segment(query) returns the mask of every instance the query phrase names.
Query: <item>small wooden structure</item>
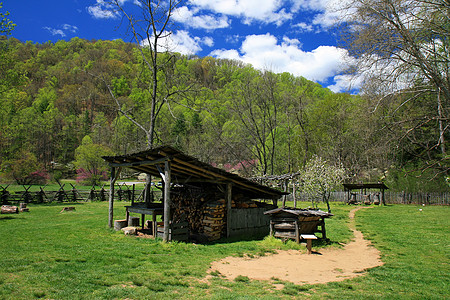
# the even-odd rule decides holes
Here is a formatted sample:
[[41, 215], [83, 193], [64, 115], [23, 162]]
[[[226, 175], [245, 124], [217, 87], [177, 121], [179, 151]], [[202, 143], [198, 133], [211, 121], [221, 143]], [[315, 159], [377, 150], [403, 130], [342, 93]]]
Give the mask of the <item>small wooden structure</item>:
[[321, 238], [326, 239], [325, 219], [334, 216], [330, 213], [319, 210], [305, 209], [277, 208], [265, 212], [265, 214], [270, 216], [270, 234], [275, 237], [283, 239], [283, 240], [292, 239], [299, 243], [301, 239], [301, 235], [315, 235], [315, 233], [321, 233]]
[[300, 177], [301, 172], [294, 172], [296, 173], [291, 173], [279, 175], [268, 175], [257, 177], [250, 178], [250, 180], [258, 183], [267, 185], [272, 186], [276, 185], [282, 187], [285, 194], [282, 200], [282, 207], [285, 207], [288, 193], [289, 195], [289, 186], [292, 186], [292, 194], [294, 205], [293, 203], [295, 209], [297, 205], [296, 192], [296, 186], [299, 180], [299, 175]]
[[381, 203], [385, 206], [385, 190], [389, 188], [382, 182], [376, 183], [349, 183], [343, 184], [344, 189], [347, 193], [347, 204], [357, 203], [356, 194], [351, 191], [359, 190], [360, 194], [363, 199], [364, 200], [360, 202], [370, 203], [370, 194], [367, 193], [368, 190], [374, 190], [372, 189], [379, 190], [378, 194], [374, 194], [375, 202], [377, 197], [379, 202], [379, 194], [381, 192]]
[[[122, 168], [130, 168], [141, 173], [146, 173], [161, 178], [162, 182], [163, 197], [158, 211], [153, 207], [157, 203], [152, 203], [149, 196], [144, 203], [139, 204], [135, 203], [127, 208], [127, 215], [131, 212], [140, 213], [144, 224], [145, 215], [152, 215], [154, 233], [161, 232], [164, 241], [170, 241], [171, 224], [176, 224], [184, 214], [192, 234], [198, 233], [206, 236], [208, 240], [214, 240], [224, 236], [248, 235], [258, 233], [262, 230], [268, 230], [269, 218], [262, 212], [268, 209], [268, 205], [252, 199], [269, 199], [275, 202], [285, 193], [277, 190], [251, 181], [200, 161], [169, 146], [163, 146], [128, 155], [116, 156], [106, 156], [102, 158], [108, 162], [111, 168], [111, 174], [109, 202], [109, 226], [113, 227], [114, 215], [113, 209], [114, 197], [114, 183], [118, 177]], [[156, 213], [161, 213], [163, 221], [162, 227], [159, 229], [155, 217]], [[239, 211], [246, 208], [246, 212]]]

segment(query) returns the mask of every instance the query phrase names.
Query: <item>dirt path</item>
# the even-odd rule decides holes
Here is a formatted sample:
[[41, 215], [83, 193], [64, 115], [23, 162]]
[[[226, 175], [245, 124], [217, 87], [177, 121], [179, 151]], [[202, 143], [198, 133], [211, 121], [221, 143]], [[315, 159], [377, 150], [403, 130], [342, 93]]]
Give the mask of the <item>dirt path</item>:
[[365, 207], [358, 207], [349, 212], [350, 222], [350, 228], [354, 234], [354, 239], [342, 249], [324, 249], [319, 252], [314, 252], [310, 255], [305, 254], [295, 250], [284, 251], [280, 251], [276, 254], [255, 258], [229, 257], [212, 263], [210, 271], [218, 271], [227, 278], [232, 280], [239, 275], [246, 276], [251, 279], [262, 280], [270, 280], [276, 278], [280, 280], [287, 281], [297, 284], [309, 283], [307, 284], [325, 283], [333, 281], [339, 281], [358, 276], [363, 275], [366, 269], [382, 265], [378, 250], [370, 245], [370, 241], [364, 240], [362, 233], [355, 229], [354, 216], [356, 211]]

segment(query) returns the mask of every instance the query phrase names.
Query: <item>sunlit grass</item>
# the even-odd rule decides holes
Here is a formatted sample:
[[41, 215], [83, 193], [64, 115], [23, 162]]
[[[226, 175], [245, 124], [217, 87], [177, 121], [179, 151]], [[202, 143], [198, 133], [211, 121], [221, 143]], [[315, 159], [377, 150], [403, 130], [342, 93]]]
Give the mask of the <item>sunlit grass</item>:
[[[126, 236], [107, 227], [107, 203], [75, 203], [76, 211], [60, 213], [61, 209], [70, 204], [30, 205], [30, 212], [16, 215], [0, 215], [0, 299], [92, 299], [151, 299], [198, 298], [233, 299], [243, 297], [248, 299], [299, 298], [418, 298], [443, 299], [449, 295], [449, 207], [425, 207], [421, 213], [416, 206], [388, 206], [359, 211], [355, 223], [381, 252], [384, 265], [368, 271], [367, 275], [350, 280], [328, 284], [299, 286], [275, 279], [271, 282], [262, 282], [243, 277], [233, 281], [226, 280], [218, 273], [212, 275], [208, 282], [204, 280], [211, 262], [229, 256], [245, 256], [252, 257], [269, 255], [279, 249], [297, 249], [304, 252], [304, 246], [268, 237], [264, 239], [212, 243], [207, 245], [178, 243], [165, 244], [159, 240], [147, 239]], [[335, 203], [332, 207], [335, 216], [327, 221], [327, 234], [330, 239], [329, 243], [318, 243], [313, 247], [338, 247], [352, 238], [348, 226], [348, 212], [352, 207]], [[123, 218], [125, 214], [124, 203], [116, 203], [115, 213], [117, 218]], [[282, 289], [275, 289], [274, 284], [282, 284]]]

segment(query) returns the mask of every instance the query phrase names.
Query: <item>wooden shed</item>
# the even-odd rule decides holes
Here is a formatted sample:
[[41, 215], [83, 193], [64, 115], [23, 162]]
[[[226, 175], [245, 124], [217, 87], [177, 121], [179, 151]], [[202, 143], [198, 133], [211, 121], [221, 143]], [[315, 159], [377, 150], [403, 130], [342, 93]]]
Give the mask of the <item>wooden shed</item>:
[[[375, 183], [349, 183], [343, 184], [344, 189], [347, 193], [347, 203], [350, 204], [358, 202], [356, 198], [357, 194], [352, 191], [359, 191], [360, 197], [365, 198], [360, 202], [364, 202], [368, 201], [370, 203], [376, 201], [376, 199], [380, 200], [380, 192], [381, 194], [381, 203], [385, 206], [385, 190], [389, 188], [382, 182]], [[372, 195], [375, 199], [370, 200], [370, 193], [367, 192], [375, 189], [378, 192]]]
[[[275, 189], [259, 184], [212, 166], [169, 146], [162, 146], [152, 149], [127, 155], [102, 157], [109, 163], [111, 170], [111, 182], [109, 200], [109, 227], [113, 226], [114, 214], [113, 210], [114, 194], [114, 184], [122, 168], [127, 168], [161, 178], [163, 183], [163, 192], [162, 203], [153, 203], [148, 199], [143, 203], [135, 203], [127, 208], [127, 214], [131, 212], [142, 214], [142, 222], [146, 214], [151, 214], [156, 222], [155, 214], [163, 214], [163, 223], [158, 229], [154, 222], [155, 231], [160, 231], [164, 240], [168, 241], [172, 239], [171, 229], [175, 223], [186, 220], [191, 236], [199, 235], [209, 240], [214, 240], [225, 236], [228, 237], [244, 235], [268, 234], [270, 218], [263, 212], [276, 207], [272, 204], [278, 200], [284, 193]], [[264, 202], [271, 199], [269, 203]]]
[[270, 234], [278, 238], [285, 239], [292, 239], [299, 243], [301, 235], [306, 234], [314, 235], [316, 233], [321, 233], [321, 238], [326, 239], [325, 219], [334, 216], [330, 213], [319, 210], [307, 209], [281, 208], [277, 208], [265, 212], [266, 215], [270, 216]]

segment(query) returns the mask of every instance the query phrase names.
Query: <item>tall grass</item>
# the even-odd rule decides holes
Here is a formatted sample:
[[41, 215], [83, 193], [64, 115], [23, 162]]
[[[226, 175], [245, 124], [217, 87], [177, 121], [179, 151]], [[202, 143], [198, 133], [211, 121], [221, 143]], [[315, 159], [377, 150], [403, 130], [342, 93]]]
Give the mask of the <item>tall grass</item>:
[[[167, 299], [182, 298], [229, 299], [244, 298], [248, 299], [299, 298], [441, 298], [448, 297], [449, 253], [448, 245], [449, 235], [448, 207], [426, 207], [419, 213], [418, 207], [404, 206], [381, 207], [358, 212], [356, 220], [358, 228], [362, 230], [382, 252], [385, 265], [371, 270], [365, 276], [337, 283], [298, 286], [275, 279], [269, 283], [244, 278], [234, 281], [225, 280], [220, 273], [214, 273], [209, 281], [204, 280], [211, 262], [228, 256], [265, 255], [277, 249], [298, 249], [305, 252], [304, 246], [293, 243], [284, 243], [272, 238], [261, 240], [221, 241], [206, 245], [178, 243], [165, 244], [159, 240], [131, 237], [107, 228], [107, 203], [75, 203], [76, 211], [59, 213], [66, 204], [30, 205], [30, 213], [0, 216], [0, 299]], [[327, 221], [327, 234], [332, 242], [319, 244], [314, 247], [336, 247], [352, 238], [347, 226], [350, 207], [342, 204], [333, 204], [334, 217]], [[115, 210], [117, 218], [122, 218], [125, 212], [124, 203], [117, 203]], [[275, 289], [275, 284], [283, 284], [283, 289]]]

